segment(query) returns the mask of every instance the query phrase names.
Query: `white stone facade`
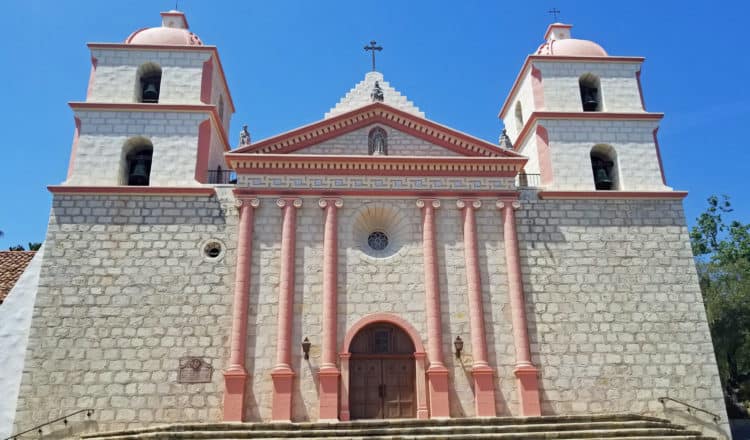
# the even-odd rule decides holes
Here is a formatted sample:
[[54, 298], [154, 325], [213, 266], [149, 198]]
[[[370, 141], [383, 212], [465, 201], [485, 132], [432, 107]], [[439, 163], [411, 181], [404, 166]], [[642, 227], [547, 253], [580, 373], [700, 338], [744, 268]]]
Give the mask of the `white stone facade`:
[[416, 106], [387, 82], [385, 82], [382, 73], [378, 72], [368, 72], [364, 80], [360, 82], [353, 88], [337, 103], [335, 107], [325, 114], [325, 118], [329, 118], [355, 109], [372, 103], [371, 94], [377, 80], [383, 92], [383, 102], [398, 109], [421, 117], [426, 116]]

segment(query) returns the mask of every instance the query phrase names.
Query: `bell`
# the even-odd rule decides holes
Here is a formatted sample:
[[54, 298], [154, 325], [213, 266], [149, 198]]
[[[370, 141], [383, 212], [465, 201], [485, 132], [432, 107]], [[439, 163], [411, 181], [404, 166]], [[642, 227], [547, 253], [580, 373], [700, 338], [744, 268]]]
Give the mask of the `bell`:
[[589, 87], [581, 87], [582, 101], [584, 111], [597, 111], [599, 107], [599, 101], [597, 97], [597, 89]]
[[128, 181], [128, 185], [141, 186], [147, 186], [149, 183], [148, 160], [144, 158], [135, 158], [129, 176]]
[[612, 189], [612, 185], [613, 183], [609, 175], [604, 167], [600, 167], [595, 170], [595, 186], [597, 190], [608, 190]]
[[159, 96], [159, 92], [155, 83], [153, 82], [148, 82], [144, 84], [142, 96], [142, 101], [150, 103], [157, 103]]

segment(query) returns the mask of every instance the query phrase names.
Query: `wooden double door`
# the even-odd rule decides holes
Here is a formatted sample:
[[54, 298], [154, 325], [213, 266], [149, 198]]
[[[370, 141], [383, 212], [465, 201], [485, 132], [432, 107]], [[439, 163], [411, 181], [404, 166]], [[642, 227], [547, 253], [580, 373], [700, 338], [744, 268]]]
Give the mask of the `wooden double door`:
[[403, 331], [394, 326], [379, 324], [362, 330], [355, 338], [352, 344], [352, 357], [350, 361], [350, 384], [349, 393], [351, 418], [356, 419], [414, 418], [416, 414], [415, 389], [415, 368], [414, 349], [410, 339]]

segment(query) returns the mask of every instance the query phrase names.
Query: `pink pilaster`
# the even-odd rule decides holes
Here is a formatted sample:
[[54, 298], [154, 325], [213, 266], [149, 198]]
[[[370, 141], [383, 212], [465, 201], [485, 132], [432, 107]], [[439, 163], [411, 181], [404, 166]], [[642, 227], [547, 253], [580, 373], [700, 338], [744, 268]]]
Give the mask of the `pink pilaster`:
[[516, 362], [514, 370], [520, 407], [519, 411], [521, 416], [540, 416], [541, 412], [538, 382], [538, 370], [531, 362], [530, 346], [523, 288], [519, 249], [515, 219], [515, 209], [520, 208], [520, 203], [516, 201], [498, 201], [497, 206], [502, 212], [509, 296], [510, 300], [514, 343], [516, 355]]
[[282, 210], [282, 228], [280, 270], [277, 334], [276, 364], [271, 374], [273, 383], [272, 411], [271, 418], [275, 421], [291, 421], [292, 397], [292, 387], [295, 374], [291, 366], [291, 341], [293, 310], [294, 284], [294, 267], [296, 235], [296, 209], [302, 206], [302, 200], [298, 198], [283, 198], [277, 200], [277, 204]]
[[325, 220], [323, 244], [323, 297], [322, 356], [319, 375], [319, 421], [332, 420], [338, 420], [338, 402], [339, 394], [338, 390], [339, 372], [336, 364], [337, 346], [337, 283], [338, 262], [337, 253], [338, 249], [337, 230], [338, 226], [337, 217], [337, 210], [344, 205], [341, 199], [324, 198], [319, 201], [319, 206], [325, 210]]
[[347, 351], [341, 353], [339, 356], [341, 364], [341, 385], [340, 408], [340, 415], [339, 417], [341, 421], [350, 421], [349, 398], [349, 386], [350, 382], [349, 371], [349, 362], [352, 354]]
[[235, 281], [233, 303], [232, 328], [230, 343], [230, 356], [228, 368], [224, 372], [225, 385], [224, 404], [224, 421], [243, 421], [245, 386], [247, 375], [245, 367], [245, 361], [247, 330], [247, 318], [249, 294], [254, 209], [259, 205], [259, 200], [251, 197], [242, 197], [235, 202], [239, 212], [238, 238]]
[[494, 380], [494, 371], [489, 365], [488, 361], [480, 271], [478, 260], [478, 250], [475, 211], [481, 207], [481, 202], [477, 200], [467, 200], [459, 199], [456, 204], [463, 212], [463, 225], [466, 272], [470, 319], [470, 327], [473, 359], [472, 374], [474, 380], [475, 412], [477, 417], [496, 417], [496, 410]]
[[427, 373], [429, 392], [429, 413], [431, 418], [446, 418], [450, 416], [450, 410], [448, 392], [448, 371], [444, 364], [444, 358], [442, 348], [442, 331], [440, 299], [440, 294], [438, 278], [437, 251], [435, 239], [435, 209], [440, 208], [440, 201], [436, 199], [419, 199], [416, 205], [422, 209], [423, 217], [423, 249], [426, 302], [425, 306], [427, 321], [429, 366]]

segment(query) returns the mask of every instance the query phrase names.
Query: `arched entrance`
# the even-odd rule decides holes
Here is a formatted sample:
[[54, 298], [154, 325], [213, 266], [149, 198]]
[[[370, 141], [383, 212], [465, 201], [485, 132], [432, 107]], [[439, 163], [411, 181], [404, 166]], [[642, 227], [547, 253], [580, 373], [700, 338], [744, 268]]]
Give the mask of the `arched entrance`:
[[340, 354], [341, 370], [340, 417], [342, 421], [353, 419], [406, 418], [428, 418], [425, 376], [425, 354], [421, 339], [414, 328], [406, 321], [395, 315], [384, 313], [376, 313], [363, 318], [349, 329], [345, 337], [343, 350]]
[[412, 418], [416, 415], [415, 370], [414, 345], [407, 334], [395, 325], [388, 323], [374, 323], [360, 330], [354, 338], [350, 347], [351, 356], [350, 363], [350, 414], [352, 419], [405, 418]]

